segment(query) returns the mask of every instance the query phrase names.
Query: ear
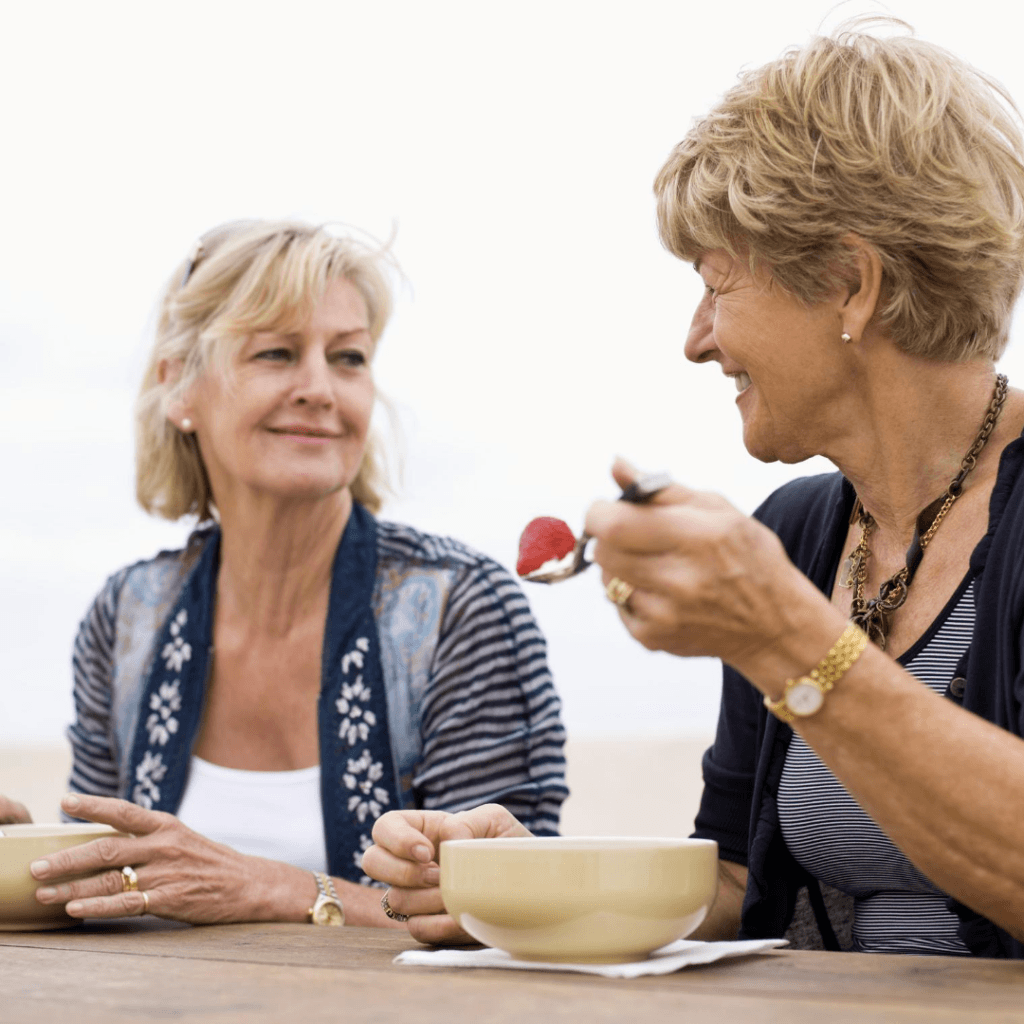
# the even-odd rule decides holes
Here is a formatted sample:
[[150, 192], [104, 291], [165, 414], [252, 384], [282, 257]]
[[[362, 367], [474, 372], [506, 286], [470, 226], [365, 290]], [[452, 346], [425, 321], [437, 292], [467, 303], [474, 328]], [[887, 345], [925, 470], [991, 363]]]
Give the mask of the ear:
[[[167, 407], [166, 417], [169, 422], [180, 431], [188, 434], [194, 430], [195, 422], [195, 417], [191, 407], [190, 396], [185, 395], [174, 400]], [[179, 359], [169, 360], [160, 360], [158, 367], [158, 378], [161, 384], [170, 389], [174, 387], [180, 379], [183, 368], [183, 361]]]
[[841, 321], [840, 332], [849, 335], [852, 341], [856, 342], [862, 339], [877, 309], [882, 287], [882, 262], [875, 248], [855, 234], [847, 234], [841, 242], [850, 249], [853, 257], [851, 269], [857, 274], [853, 281], [841, 287], [838, 313]]

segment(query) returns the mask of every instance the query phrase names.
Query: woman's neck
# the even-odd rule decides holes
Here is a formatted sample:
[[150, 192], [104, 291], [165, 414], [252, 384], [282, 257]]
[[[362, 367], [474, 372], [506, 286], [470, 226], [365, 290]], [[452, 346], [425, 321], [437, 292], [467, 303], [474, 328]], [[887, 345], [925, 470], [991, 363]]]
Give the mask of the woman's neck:
[[[996, 375], [992, 364], [978, 362], [963, 364], [934, 363], [898, 354], [888, 374], [880, 375], [877, 383], [863, 385], [854, 404], [859, 411], [851, 427], [825, 454], [852, 483], [863, 505], [876, 522], [879, 532], [909, 544], [920, 512], [945, 491], [979, 433], [994, 394]], [[974, 469], [965, 481], [965, 490], [994, 474], [1002, 448], [1019, 433], [1024, 409], [1024, 393], [1012, 391], [1007, 394], [1002, 413]]]
[[218, 619], [230, 621], [265, 636], [285, 636], [310, 614], [325, 613], [331, 582], [333, 561], [353, 505], [348, 490], [316, 501], [279, 502], [250, 498], [231, 500], [219, 509], [222, 535], [219, 572], [217, 584]]

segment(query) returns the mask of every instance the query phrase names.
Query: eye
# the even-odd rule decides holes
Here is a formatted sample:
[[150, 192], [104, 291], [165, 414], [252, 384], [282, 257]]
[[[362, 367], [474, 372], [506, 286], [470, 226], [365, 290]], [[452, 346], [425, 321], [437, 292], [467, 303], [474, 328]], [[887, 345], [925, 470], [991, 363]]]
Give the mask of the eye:
[[362, 351], [358, 349], [344, 349], [336, 352], [331, 355], [331, 361], [346, 368], [359, 368], [365, 366], [368, 360], [366, 354]]
[[292, 351], [285, 347], [278, 346], [259, 350], [254, 354], [253, 358], [257, 360], [273, 362], [288, 362], [292, 357]]

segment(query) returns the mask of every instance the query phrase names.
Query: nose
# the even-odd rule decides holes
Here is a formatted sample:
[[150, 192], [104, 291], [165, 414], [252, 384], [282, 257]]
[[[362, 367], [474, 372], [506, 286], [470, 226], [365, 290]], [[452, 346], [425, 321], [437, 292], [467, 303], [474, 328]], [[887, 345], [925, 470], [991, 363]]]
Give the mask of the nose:
[[326, 357], [326, 353], [310, 348], [303, 355], [298, 365], [298, 373], [292, 397], [294, 402], [299, 405], [309, 405], [321, 408], [329, 408], [334, 400], [330, 367]]
[[714, 339], [714, 310], [711, 294], [706, 291], [694, 313], [684, 348], [685, 356], [691, 361], [699, 363], [713, 359], [717, 350]]

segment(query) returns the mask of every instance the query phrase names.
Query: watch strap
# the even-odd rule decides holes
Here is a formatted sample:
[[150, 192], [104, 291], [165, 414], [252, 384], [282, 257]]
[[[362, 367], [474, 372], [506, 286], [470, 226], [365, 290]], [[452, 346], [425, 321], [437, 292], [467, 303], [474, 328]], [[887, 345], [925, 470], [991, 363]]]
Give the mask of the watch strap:
[[820, 662], [805, 676], [787, 679], [782, 694], [776, 702], [764, 696], [764, 705], [773, 714], [781, 720], [788, 723], [798, 717], [807, 717], [806, 712], [802, 715], [789, 706], [788, 698], [792, 690], [799, 685], [812, 685], [821, 691], [823, 697], [831, 691], [836, 683], [854, 664], [867, 646], [868, 636], [854, 623], [850, 622], [840, 637]]
[[[344, 908], [337, 894], [332, 877], [321, 872], [312, 872], [316, 881], [318, 889], [318, 895], [313, 905], [308, 911], [309, 923], [320, 925], [344, 925], [345, 921]], [[320, 912], [326, 906], [336, 908], [336, 913], [326, 915]]]

